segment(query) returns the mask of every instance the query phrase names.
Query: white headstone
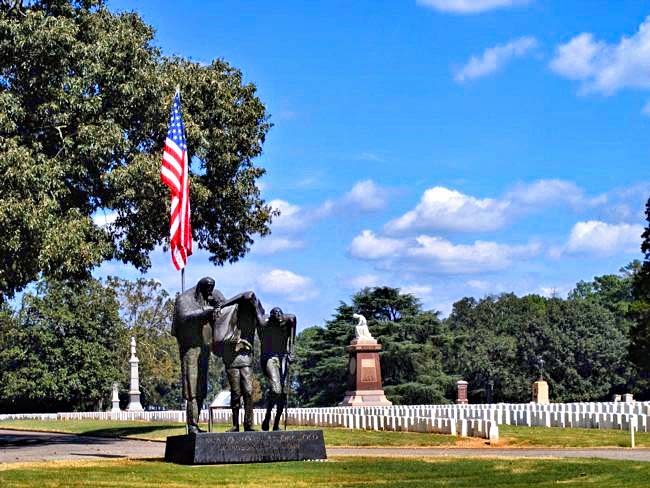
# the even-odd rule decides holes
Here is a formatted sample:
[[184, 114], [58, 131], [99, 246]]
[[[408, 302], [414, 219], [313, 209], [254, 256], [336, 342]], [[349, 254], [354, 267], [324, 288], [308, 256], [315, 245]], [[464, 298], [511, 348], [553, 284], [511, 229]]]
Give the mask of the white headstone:
[[119, 412], [121, 411], [119, 405], [119, 397], [118, 384], [116, 381], [112, 386], [112, 407], [111, 412]]

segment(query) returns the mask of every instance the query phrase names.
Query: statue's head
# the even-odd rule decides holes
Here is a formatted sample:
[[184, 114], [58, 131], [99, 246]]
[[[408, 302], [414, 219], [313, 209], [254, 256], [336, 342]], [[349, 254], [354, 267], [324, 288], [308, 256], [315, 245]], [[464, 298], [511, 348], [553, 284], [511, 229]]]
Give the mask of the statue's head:
[[205, 300], [209, 297], [214, 289], [215, 283], [214, 279], [208, 277], [204, 277], [199, 280], [196, 287], [196, 294], [198, 295], [200, 294]]
[[278, 307], [274, 307], [270, 312], [270, 319], [274, 321], [280, 322], [282, 320], [283, 314], [282, 310]]

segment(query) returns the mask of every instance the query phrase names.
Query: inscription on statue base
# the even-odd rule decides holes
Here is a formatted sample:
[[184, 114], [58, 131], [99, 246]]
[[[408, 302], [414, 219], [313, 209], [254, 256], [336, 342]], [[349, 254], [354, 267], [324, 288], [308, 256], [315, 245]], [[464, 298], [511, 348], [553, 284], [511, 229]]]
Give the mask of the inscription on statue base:
[[165, 453], [165, 461], [191, 465], [206, 464], [225, 464], [288, 461], [315, 460], [327, 459], [322, 430], [302, 430], [294, 431], [223, 433], [202, 433], [167, 437]]

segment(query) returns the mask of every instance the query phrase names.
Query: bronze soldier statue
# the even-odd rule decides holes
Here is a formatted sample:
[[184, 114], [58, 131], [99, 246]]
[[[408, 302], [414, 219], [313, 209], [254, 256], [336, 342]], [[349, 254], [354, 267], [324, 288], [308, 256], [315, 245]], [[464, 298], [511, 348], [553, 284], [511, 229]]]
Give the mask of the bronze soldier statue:
[[247, 291], [227, 300], [222, 293], [214, 288], [215, 283], [212, 278], [206, 277], [199, 280], [196, 286], [179, 295], [176, 299], [172, 332], [177, 339], [180, 353], [183, 390], [183, 395], [187, 402], [187, 416], [188, 432], [195, 433], [202, 432], [198, 426], [200, 412], [207, 393], [208, 372], [210, 348], [223, 359], [231, 391], [231, 406], [233, 414], [233, 432], [239, 431], [239, 411], [242, 398], [245, 410], [244, 429], [248, 431], [252, 430], [253, 416], [252, 393], [252, 358], [255, 333], [264, 320], [264, 309], [253, 292]]
[[279, 423], [287, 401], [288, 381], [288, 369], [289, 363], [293, 362], [293, 355], [297, 321], [295, 315], [285, 314], [277, 307], [271, 310], [270, 315], [261, 330], [261, 355], [262, 369], [269, 382], [269, 387], [266, 414], [262, 424], [262, 430], [268, 431], [273, 407], [277, 406], [276, 414], [273, 427], [274, 431], [280, 430]]
[[222, 358], [225, 366], [231, 393], [231, 404], [233, 428], [229, 431], [234, 432], [239, 431], [239, 412], [243, 399], [244, 415], [244, 431], [253, 431], [252, 381], [253, 377], [252, 364], [254, 339], [257, 332], [264, 319], [264, 310], [261, 304], [253, 292], [247, 291], [222, 302], [220, 312], [215, 318], [213, 330], [213, 352]]
[[195, 287], [191, 288], [177, 296], [175, 303], [174, 315], [172, 325], [172, 333], [177, 339], [181, 361], [181, 367], [183, 398], [187, 401], [187, 424], [189, 433], [203, 432], [198, 426], [200, 412], [207, 393], [208, 370], [210, 350], [212, 339], [212, 326], [213, 316], [218, 312], [223, 296], [218, 292], [216, 298], [213, 293], [215, 283], [212, 278], [207, 277], [200, 279]]

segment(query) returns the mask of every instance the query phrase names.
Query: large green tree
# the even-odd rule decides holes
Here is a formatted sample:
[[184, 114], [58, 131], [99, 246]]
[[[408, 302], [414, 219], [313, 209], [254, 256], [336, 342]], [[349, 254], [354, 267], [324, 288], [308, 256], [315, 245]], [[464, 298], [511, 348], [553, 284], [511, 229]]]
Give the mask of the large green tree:
[[[180, 86], [191, 165], [192, 221], [195, 241], [218, 264], [239, 259], [248, 251], [254, 234], [268, 234], [273, 211], [261, 198], [256, 181], [265, 171], [253, 164], [270, 126], [264, 104], [257, 98], [255, 85], [243, 82], [241, 72], [220, 59], [205, 65], [177, 57], [166, 57], [151, 43], [155, 32], [135, 13], [112, 13], [101, 0], [39, 0], [0, 2], [0, 174], [0, 302], [40, 277], [65, 278], [86, 277], [91, 269], [106, 259], [118, 259], [145, 271], [150, 265], [149, 254], [157, 245], [165, 245], [168, 232], [169, 195], [158, 174], [172, 96], [176, 85]], [[91, 218], [99, 211], [116, 215], [111, 225], [99, 225]]]
[[0, 338], [3, 347], [0, 351], [0, 408], [5, 411], [39, 412], [44, 411], [94, 410], [106, 406], [112, 382], [119, 377], [122, 328], [115, 294], [93, 278], [73, 284], [57, 281], [39, 282], [35, 293], [25, 293], [19, 312], [9, 315], [6, 309], [0, 310]]

